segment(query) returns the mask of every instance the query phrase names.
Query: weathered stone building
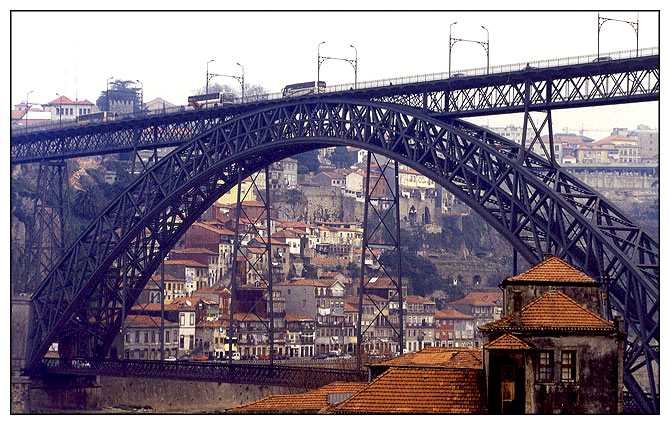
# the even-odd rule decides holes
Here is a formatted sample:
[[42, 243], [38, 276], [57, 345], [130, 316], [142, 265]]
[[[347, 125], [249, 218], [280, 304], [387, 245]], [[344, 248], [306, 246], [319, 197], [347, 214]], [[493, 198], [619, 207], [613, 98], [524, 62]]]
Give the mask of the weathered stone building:
[[623, 356], [624, 342], [623, 323], [618, 320], [610, 322], [599, 316], [602, 298], [594, 280], [575, 268], [555, 257], [549, 257], [528, 270], [503, 282], [505, 317], [480, 327], [485, 336], [484, 352], [487, 377], [488, 404], [490, 413], [621, 413], [623, 408]]

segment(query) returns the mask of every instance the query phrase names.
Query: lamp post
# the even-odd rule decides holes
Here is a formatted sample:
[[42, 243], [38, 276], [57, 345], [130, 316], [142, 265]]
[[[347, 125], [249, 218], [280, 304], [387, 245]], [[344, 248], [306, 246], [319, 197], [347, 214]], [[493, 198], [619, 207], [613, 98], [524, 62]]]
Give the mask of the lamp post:
[[206, 90], [205, 94], [209, 94], [208, 89], [210, 77], [209, 70], [208, 72], [209, 63], [216, 61], [214, 60], [216, 59], [212, 59], [206, 62]]
[[478, 44], [483, 47], [486, 54], [487, 60], [487, 74], [489, 71], [489, 32], [487, 28], [483, 26], [480, 27], [487, 31], [487, 41], [485, 42], [477, 40], [463, 39], [459, 38], [455, 38], [451, 36], [451, 27], [458, 22], [455, 22], [450, 25], [449, 51], [449, 78], [451, 75], [451, 52], [454, 45], [459, 42], [465, 42]]
[[452, 76], [451, 75], [451, 66], [452, 46], [453, 46], [452, 41], [452, 27], [458, 23], [458, 21], [455, 21], [449, 25], [449, 38], [448, 59], [448, 77]]
[[[358, 60], [357, 49], [352, 43], [349, 47], [353, 48], [355, 51], [355, 59], [335, 57], [323, 56], [318, 55], [319, 63], [319, 69], [321, 64], [327, 60], [334, 60], [346, 62], [350, 64], [353, 68], [354, 72], [354, 87], [358, 86], [357, 85], [357, 80]], [[318, 81], [320, 76], [318, 71], [317, 76], [317, 87], [318, 85]], [[321, 42], [324, 43], [326, 42]]]
[[[62, 127], [62, 107], [58, 106], [56, 106], [57, 112], [59, 116], [59, 127]], [[56, 93], [56, 96], [60, 97], [61, 95], [58, 93]]]
[[354, 65], [354, 89], [357, 89], [357, 83], [358, 65], [358, 61], [357, 48], [352, 44], [349, 46], [355, 50], [355, 57], [353, 67]]
[[601, 29], [604, 24], [609, 21], [624, 23], [628, 24], [632, 27], [635, 32], [636, 38], [636, 56], [639, 56], [639, 11], [637, 15], [636, 21], [632, 21], [616, 19], [613, 18], [601, 17], [598, 11], [597, 20], [597, 58], [600, 58], [600, 35]]
[[143, 84], [139, 79], [135, 81], [140, 84], [141, 88], [140, 100], [140, 113], [143, 109]]
[[490, 48], [490, 42], [489, 31], [485, 26], [481, 25], [481, 28], [485, 30], [487, 34], [487, 38], [485, 50], [486, 50], [487, 62], [487, 74], [489, 74], [489, 70]]
[[242, 103], [244, 103], [245, 97], [245, 73], [244, 66], [237, 62], [236, 65], [238, 65], [241, 69], [241, 77], [240, 82], [242, 89]]
[[34, 92], [34, 90], [30, 90], [30, 91], [26, 93], [26, 113], [24, 114], [25, 118], [25, 120], [24, 121], [26, 130], [27, 130], [28, 124], [28, 115], [30, 108], [29, 99], [29, 95]]
[[327, 43], [325, 42], [327, 41], [323, 41], [318, 44], [317, 49], [317, 78], [315, 82], [315, 92], [319, 94], [320, 87], [319, 89], [320, 71], [320, 67], [322, 63], [325, 59], [322, 60], [320, 54], [320, 46]]
[[107, 107], [107, 112], [111, 112], [111, 103], [109, 95], [109, 82], [115, 77], [111, 76], [113, 77], [109, 77], [106, 82], [106, 89]]

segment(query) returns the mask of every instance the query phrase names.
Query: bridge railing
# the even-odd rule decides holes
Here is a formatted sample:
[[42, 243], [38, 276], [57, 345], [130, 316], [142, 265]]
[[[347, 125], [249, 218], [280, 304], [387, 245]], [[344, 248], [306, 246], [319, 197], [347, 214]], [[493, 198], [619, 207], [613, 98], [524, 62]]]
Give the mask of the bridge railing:
[[215, 362], [139, 360], [98, 360], [49, 358], [43, 360], [41, 370], [35, 372], [45, 374], [83, 375], [87, 376], [96, 375], [130, 377], [148, 377], [152, 378], [194, 380], [249, 384], [276, 385], [303, 388], [316, 388], [335, 381], [346, 381], [361, 382], [367, 380], [367, 373], [357, 370], [335, 368], [280, 365]]
[[[659, 47], [653, 47], [636, 50], [626, 50], [603, 53], [599, 55], [585, 55], [541, 60], [494, 66], [488, 69], [484, 67], [457, 70], [451, 71], [451, 76], [446, 72], [431, 73], [401, 77], [371, 80], [356, 83], [355, 90], [361, 90], [398, 85], [421, 83], [444, 80], [451, 78], [459, 78], [521, 71], [529, 68], [534, 69], [540, 69], [592, 63], [599, 58], [610, 60], [618, 60], [649, 56], [659, 55]], [[105, 121], [120, 121], [131, 119], [167, 115], [183, 112], [197, 110], [226, 108], [232, 105], [238, 105], [279, 100], [284, 98], [281, 92], [253, 95], [245, 95], [244, 100], [240, 97], [234, 98], [231, 102], [224, 105], [213, 104], [202, 106], [198, 108], [188, 105], [183, 105], [155, 110], [130, 113], [120, 113], [107, 117]], [[82, 126], [99, 124], [99, 122], [60, 121], [51, 123], [22, 126], [16, 126], [10, 130], [13, 135], [29, 133], [62, 128], [74, 128]], [[322, 90], [321, 93], [334, 93], [354, 90], [354, 82], [343, 84], [331, 85]]]

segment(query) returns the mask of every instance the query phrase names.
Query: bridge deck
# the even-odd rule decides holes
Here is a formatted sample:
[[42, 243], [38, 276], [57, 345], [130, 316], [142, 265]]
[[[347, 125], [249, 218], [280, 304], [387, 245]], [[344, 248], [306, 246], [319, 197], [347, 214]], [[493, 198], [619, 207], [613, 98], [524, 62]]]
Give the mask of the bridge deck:
[[210, 381], [243, 384], [261, 384], [310, 389], [317, 388], [335, 381], [364, 382], [367, 378], [367, 372], [348, 368], [329, 367], [297, 366], [282, 364], [261, 364], [214, 362], [184, 361], [118, 360], [76, 360], [44, 359], [41, 368], [31, 374], [66, 375], [137, 377], [199, 381]]

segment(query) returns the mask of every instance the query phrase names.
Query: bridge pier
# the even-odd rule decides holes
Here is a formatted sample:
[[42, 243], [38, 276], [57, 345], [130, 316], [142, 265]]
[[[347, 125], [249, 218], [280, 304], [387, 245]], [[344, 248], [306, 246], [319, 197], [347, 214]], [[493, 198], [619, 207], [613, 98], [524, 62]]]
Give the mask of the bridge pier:
[[100, 390], [99, 380], [95, 377], [54, 376], [46, 377], [33, 377], [25, 374], [27, 347], [28, 349], [28, 328], [31, 318], [32, 303], [29, 294], [19, 294], [12, 297], [10, 306], [11, 312], [11, 400], [10, 412], [14, 414], [46, 412], [57, 410], [97, 410]]

